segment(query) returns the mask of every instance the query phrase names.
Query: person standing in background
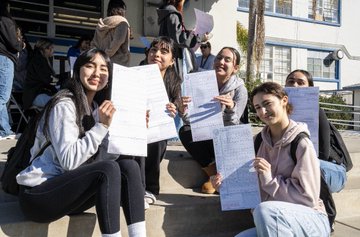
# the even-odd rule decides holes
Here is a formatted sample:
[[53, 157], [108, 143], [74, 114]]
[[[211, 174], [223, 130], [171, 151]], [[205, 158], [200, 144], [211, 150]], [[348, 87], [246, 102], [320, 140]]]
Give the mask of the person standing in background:
[[74, 46], [70, 47], [67, 53], [67, 58], [72, 57], [77, 57], [83, 52], [89, 49], [90, 49], [90, 43], [92, 39], [93, 38], [88, 35], [83, 35]]
[[170, 38], [175, 42], [177, 50], [177, 55], [175, 55], [176, 60], [175, 64], [177, 72], [182, 80], [184, 67], [183, 62], [184, 55], [186, 56], [185, 60], [187, 63], [185, 70], [186, 73], [197, 71], [195, 59], [195, 55], [191, 49], [198, 43], [208, 40], [208, 35], [206, 34], [201, 37], [194, 34], [194, 31], [186, 29], [183, 20], [183, 7], [185, 0], [163, 0], [163, 4], [157, 9], [159, 29], [159, 36], [166, 36]]
[[130, 44], [130, 25], [125, 17], [126, 5], [122, 0], [111, 0], [108, 5], [107, 13], [107, 17], [103, 19], [100, 19], [96, 28], [94, 37], [91, 43], [91, 47], [95, 47], [104, 50], [110, 57], [112, 62], [125, 66], [129, 66], [130, 58], [130, 50], [129, 52]]
[[202, 55], [196, 57], [196, 62], [199, 69], [199, 71], [208, 70], [212, 70], [213, 68], [215, 57], [212, 53], [211, 55], [211, 46], [210, 42], [202, 43], [200, 47]]
[[18, 53], [22, 50], [23, 44], [22, 40], [19, 34], [17, 34], [17, 27], [15, 22], [12, 18], [10, 14], [10, 6], [8, 0], [1, 0], [0, 3], [0, 140], [4, 139], [8, 139], [15, 138], [15, 134], [11, 129], [9, 122], [9, 117], [7, 108], [7, 104], [10, 98], [13, 83], [14, 73], [14, 69], [17, 61]]

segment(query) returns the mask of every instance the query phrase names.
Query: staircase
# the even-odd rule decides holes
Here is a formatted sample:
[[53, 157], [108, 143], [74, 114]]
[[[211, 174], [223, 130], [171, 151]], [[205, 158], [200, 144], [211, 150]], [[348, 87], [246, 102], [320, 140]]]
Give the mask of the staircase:
[[[168, 150], [165, 158], [161, 164], [161, 192], [155, 205], [151, 205], [146, 212], [147, 237], [231, 237], [243, 230], [249, 228], [253, 225], [250, 211], [221, 211], [218, 195], [204, 195], [199, 192], [201, 185], [206, 179], [200, 167], [179, 144], [173, 143], [168, 146]], [[34, 237], [42, 236], [57, 237], [64, 236], [77, 237], [100, 236], [94, 208], [90, 209], [87, 213], [74, 216], [67, 216], [49, 224], [41, 224], [28, 221], [24, 218], [20, 211], [16, 197], [3, 193], [0, 189], [0, 237], [7, 236], [15, 237], [19, 236]], [[338, 213], [335, 228], [335, 232], [331, 237], [343, 237], [360, 236], [360, 145], [360, 133], [344, 133], [343, 136], [352, 156], [354, 167], [348, 174], [348, 183], [343, 191], [334, 195]], [[6, 158], [6, 152], [16, 141], [0, 141], [0, 174], [2, 171], [3, 163]], [[122, 236], [127, 236], [126, 224], [122, 214], [121, 220]]]

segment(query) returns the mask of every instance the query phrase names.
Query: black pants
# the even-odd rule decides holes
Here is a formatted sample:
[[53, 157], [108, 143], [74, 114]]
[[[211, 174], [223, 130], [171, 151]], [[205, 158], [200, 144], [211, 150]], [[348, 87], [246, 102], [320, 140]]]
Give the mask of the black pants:
[[25, 216], [33, 221], [40, 222], [49, 222], [54, 221], [66, 215], [82, 213], [84, 211], [95, 205], [101, 232], [107, 234], [117, 233], [120, 229], [120, 204], [122, 205], [126, 220], [128, 225], [135, 223], [145, 221], [144, 210], [143, 187], [142, 188], [139, 166], [134, 159], [119, 159], [115, 161], [100, 161], [85, 165], [48, 180], [41, 184], [32, 188], [22, 187], [19, 197], [20, 206]]
[[145, 181], [146, 185], [145, 189], [156, 195], [158, 195], [160, 190], [159, 177], [160, 179], [160, 164], [165, 155], [167, 144], [167, 140], [163, 140], [163, 141], [156, 142], [148, 144], [147, 151], [148, 156], [145, 159]]
[[201, 167], [205, 167], [209, 165], [211, 163], [215, 161], [215, 156], [214, 152], [213, 141], [211, 140], [207, 140], [203, 141], [193, 142], [192, 137], [191, 128], [189, 125], [185, 125], [180, 128], [179, 133], [179, 137], [182, 143], [185, 148], [190, 154], [201, 166]]

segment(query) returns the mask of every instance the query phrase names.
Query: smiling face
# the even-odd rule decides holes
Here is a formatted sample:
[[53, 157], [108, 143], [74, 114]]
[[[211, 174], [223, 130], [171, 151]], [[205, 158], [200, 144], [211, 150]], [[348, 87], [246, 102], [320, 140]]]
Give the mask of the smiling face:
[[286, 109], [288, 102], [288, 98], [289, 97], [285, 96], [281, 99], [276, 96], [272, 94], [266, 94], [263, 92], [258, 92], [253, 98], [253, 102], [252, 100], [257, 115], [261, 120], [263, 122], [267, 125], [270, 126], [278, 125], [288, 120], [287, 107]]
[[170, 48], [170, 46], [165, 43], [158, 43], [150, 48], [149, 51], [147, 59], [148, 59], [148, 64], [157, 64], [159, 67], [160, 71], [164, 77], [166, 69], [174, 64], [174, 61], [172, 52]]
[[287, 80], [286, 78], [286, 82], [285, 86], [288, 87], [309, 87], [309, 83], [307, 77], [303, 73], [299, 72], [295, 72], [288, 76]]
[[96, 92], [101, 90], [106, 86], [108, 82], [109, 72], [107, 65], [103, 57], [98, 53], [97, 53], [89, 62], [83, 65], [80, 69], [80, 78], [81, 82], [84, 87], [86, 92], [91, 92], [96, 93]]
[[214, 61], [214, 67], [216, 74], [218, 80], [222, 80], [223, 81], [231, 77], [231, 75], [232, 75], [238, 71], [239, 67], [235, 62], [236, 62], [236, 56], [230, 49], [226, 48], [225, 48], [219, 52]]

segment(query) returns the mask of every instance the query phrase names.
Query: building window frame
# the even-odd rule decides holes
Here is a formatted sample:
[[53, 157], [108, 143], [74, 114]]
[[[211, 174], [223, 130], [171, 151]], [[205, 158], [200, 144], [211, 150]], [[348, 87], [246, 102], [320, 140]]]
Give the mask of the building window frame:
[[340, 0], [308, 0], [308, 18], [316, 21], [320, 21], [332, 23], [340, 23]]
[[278, 45], [265, 45], [265, 49], [263, 59], [260, 65], [260, 78], [264, 81], [272, 81], [284, 85], [286, 77], [291, 71], [291, 47], [284, 46]]
[[[264, 15], [270, 17], [282, 18], [284, 19], [298, 21], [313, 23], [321, 25], [325, 25], [339, 27], [341, 26], [341, 4], [342, 0], [338, 0], [338, 11], [337, 9], [338, 15], [337, 22], [324, 21], [320, 20], [316, 20], [312, 18], [306, 17], [302, 17], [290, 15], [281, 14], [272, 12], [265, 11]], [[237, 10], [241, 12], [246, 12], [247, 14], [249, 10], [248, 5], [248, 1], [251, 1], [249, 0], [238, 0]]]
[[[339, 76], [340, 64], [338, 60], [328, 59], [330, 54], [331, 55], [333, 51], [331, 50], [325, 50], [307, 49], [307, 70], [313, 75], [314, 81], [325, 82], [331, 82], [338, 83], [339, 85], [340, 80]], [[327, 64], [326, 60], [328, 60]]]
[[[274, 14], [288, 15], [291, 16], [292, 14], [292, 0], [265, 0], [265, 12], [271, 13]], [[238, 6], [242, 8], [249, 8], [249, 1], [251, 0], [238, 0]]]

